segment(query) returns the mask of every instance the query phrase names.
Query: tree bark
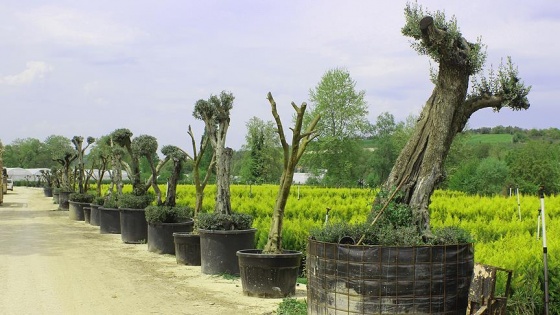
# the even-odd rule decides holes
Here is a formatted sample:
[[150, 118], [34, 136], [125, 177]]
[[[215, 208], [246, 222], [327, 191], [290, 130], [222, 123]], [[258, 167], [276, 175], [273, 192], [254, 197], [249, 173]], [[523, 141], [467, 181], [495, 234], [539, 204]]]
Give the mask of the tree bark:
[[[439, 71], [434, 90], [423, 108], [414, 131], [411, 137], [399, 155], [383, 188], [389, 190], [401, 186], [402, 197], [396, 202], [408, 204], [412, 210], [414, 221], [419, 231], [425, 235], [431, 235], [430, 228], [430, 216], [428, 208], [431, 196], [437, 186], [444, 178], [443, 165], [455, 135], [463, 129], [471, 115], [480, 108], [491, 107], [494, 101], [491, 97], [466, 101], [469, 79], [472, 70], [467, 63], [460, 60], [468, 55], [462, 50], [469, 45], [461, 44], [454, 52], [449, 45], [442, 41], [442, 31], [435, 27], [431, 18], [423, 18], [420, 23], [423, 35], [423, 41], [426, 46], [435, 47], [442, 56], [439, 62]], [[376, 203], [385, 202], [381, 199], [376, 199]]]
[[231, 163], [233, 155], [233, 150], [230, 148], [217, 149], [221, 147], [218, 145], [216, 148], [216, 155], [222, 156], [217, 159], [216, 170], [217, 175], [216, 182], [217, 189], [215, 209], [215, 213], [231, 214], [230, 187], [230, 181], [229, 177], [230, 173]]

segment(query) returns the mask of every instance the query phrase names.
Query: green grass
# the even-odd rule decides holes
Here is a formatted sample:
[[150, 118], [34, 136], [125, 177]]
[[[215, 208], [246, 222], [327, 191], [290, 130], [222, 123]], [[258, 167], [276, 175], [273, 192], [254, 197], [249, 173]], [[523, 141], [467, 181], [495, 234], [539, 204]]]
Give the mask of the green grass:
[[476, 144], [485, 143], [489, 144], [508, 143], [512, 143], [513, 141], [513, 135], [509, 134], [472, 134], [467, 137], [467, 142], [470, 144]]
[[306, 301], [300, 300], [294, 299], [296, 298], [285, 298], [279, 305], [277, 312], [278, 315], [306, 315], [307, 313], [307, 305]]

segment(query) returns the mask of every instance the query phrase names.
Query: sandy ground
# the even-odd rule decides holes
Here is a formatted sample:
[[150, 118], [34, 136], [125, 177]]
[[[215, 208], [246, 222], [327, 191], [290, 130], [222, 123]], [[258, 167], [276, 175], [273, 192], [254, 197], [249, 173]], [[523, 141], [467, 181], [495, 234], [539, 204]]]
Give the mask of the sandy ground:
[[[202, 274], [199, 267], [177, 265], [175, 256], [155, 254], [147, 251], [147, 244], [133, 245], [121, 243], [120, 235], [99, 234], [99, 228], [82, 222], [69, 220], [67, 211], [58, 211], [51, 198], [44, 197], [41, 188], [16, 187], [4, 197], [4, 203], [0, 208], [0, 314], [213, 314], [274, 314], [281, 299], [263, 299], [243, 296], [240, 281]], [[305, 297], [305, 287], [297, 288], [297, 297]]]

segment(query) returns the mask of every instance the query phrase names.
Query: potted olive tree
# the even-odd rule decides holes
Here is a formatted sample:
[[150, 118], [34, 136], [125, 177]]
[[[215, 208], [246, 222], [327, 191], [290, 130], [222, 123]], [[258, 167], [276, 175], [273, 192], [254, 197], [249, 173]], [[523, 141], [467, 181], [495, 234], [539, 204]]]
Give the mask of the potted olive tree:
[[204, 156], [209, 144], [207, 135], [203, 135], [201, 141], [200, 145], [197, 150], [195, 138], [191, 126], [189, 125], [188, 133], [190, 137], [193, 151], [192, 156], [181, 150], [181, 154], [188, 159], [192, 160], [193, 164], [192, 174], [196, 192], [195, 204], [193, 216], [194, 224], [192, 232], [179, 232], [173, 233], [176, 259], [178, 264], [182, 264], [194, 266], [201, 266], [200, 240], [200, 236], [198, 232], [198, 214], [202, 209], [205, 188], [209, 180], [215, 161], [215, 156], [213, 153], [211, 159], [203, 179], [201, 177], [200, 164]]
[[74, 192], [73, 185], [73, 179], [70, 175], [70, 171], [72, 162], [76, 160], [78, 156], [76, 151], [69, 144], [64, 144], [60, 149], [53, 153], [53, 160], [61, 165], [60, 174], [60, 188], [58, 198], [59, 210], [69, 210], [69, 197], [72, 192]]
[[429, 56], [439, 65], [432, 77], [435, 86], [419, 117], [413, 133], [397, 159], [372, 208], [371, 218], [364, 224], [347, 228], [331, 225], [313, 234], [308, 242], [307, 263], [308, 284], [307, 289], [308, 314], [442, 314], [463, 314], [467, 311], [468, 297], [474, 263], [474, 247], [467, 233], [451, 226], [439, 231], [430, 229], [430, 199], [436, 187], [444, 178], [443, 165], [455, 135], [462, 130], [473, 113], [483, 108], [499, 109], [507, 107], [517, 110], [529, 108], [527, 97], [530, 88], [525, 87], [511, 64], [501, 66], [497, 74], [476, 81], [468, 92], [471, 76], [481, 71], [486, 56], [481, 42], [473, 43], [463, 38], [454, 19], [446, 20], [443, 12], [425, 13], [417, 3], [406, 5], [405, 12], [406, 23], [402, 29], [403, 34], [413, 39], [412, 45], [420, 54]]
[[[162, 203], [161, 196], [161, 192], [157, 183], [157, 177], [159, 172], [169, 159], [168, 157], [156, 163], [158, 143], [155, 137], [147, 135], [141, 135], [131, 140], [132, 134], [128, 129], [117, 129], [112, 134], [113, 140], [128, 152], [130, 159], [130, 165], [123, 161], [122, 163], [127, 171], [132, 183], [132, 193], [128, 194], [123, 194], [118, 198], [117, 203], [120, 214], [121, 236], [124, 243], [145, 243], [148, 239], [148, 224], [146, 220], [145, 208], [152, 203], [154, 198], [147, 192], [151, 186], [155, 193], [155, 198], [158, 205]], [[140, 177], [140, 158], [144, 157], [147, 160], [151, 170], [151, 175], [144, 183]]]
[[83, 141], [83, 137], [75, 136], [71, 140], [74, 146], [78, 163], [77, 168], [78, 191], [69, 195], [69, 219], [80, 221], [85, 221], [86, 213], [90, 211], [89, 205], [93, 200], [94, 196], [85, 191], [84, 180], [84, 156], [85, 152], [90, 145], [96, 141], [93, 137], [87, 137], [87, 144], [84, 148]]
[[236, 255], [237, 250], [254, 247], [254, 241], [256, 229], [251, 228], [252, 224], [252, 217], [247, 215], [232, 212], [230, 198], [230, 169], [233, 150], [225, 147], [227, 133], [230, 123], [230, 112], [233, 106], [234, 96], [230, 93], [222, 91], [219, 96], [213, 95], [207, 100], [198, 100], [195, 105], [193, 116], [197, 119], [203, 120], [205, 124], [205, 131], [214, 150], [216, 162], [216, 187], [217, 187], [215, 208], [213, 213], [198, 213], [198, 231], [200, 235], [201, 257], [201, 272], [207, 274], [239, 274], [239, 268]]
[[303, 103], [299, 106], [292, 102], [292, 106], [296, 113], [295, 124], [290, 145], [286, 139], [282, 123], [278, 114], [275, 100], [269, 91], [267, 98], [271, 105], [272, 113], [277, 126], [277, 130], [283, 151], [284, 158], [282, 175], [280, 181], [279, 189], [272, 215], [272, 219], [267, 242], [263, 250], [253, 249], [244, 249], [237, 252], [244, 295], [275, 298], [285, 297], [295, 294], [295, 288], [301, 260], [301, 252], [282, 249], [282, 232], [284, 213], [293, 180], [295, 169], [308, 144], [316, 135], [315, 128], [321, 116], [315, 117], [304, 132], [302, 132], [304, 117], [307, 105]]
[[160, 254], [175, 254], [174, 233], [187, 233], [192, 231], [194, 223], [192, 217], [192, 209], [187, 206], [176, 206], [176, 190], [187, 155], [184, 151], [175, 146], [167, 145], [162, 148], [161, 152], [173, 165], [171, 175], [167, 183], [167, 188], [166, 197], [164, 201], [146, 208], [145, 213], [146, 220], [148, 224], [148, 250]]

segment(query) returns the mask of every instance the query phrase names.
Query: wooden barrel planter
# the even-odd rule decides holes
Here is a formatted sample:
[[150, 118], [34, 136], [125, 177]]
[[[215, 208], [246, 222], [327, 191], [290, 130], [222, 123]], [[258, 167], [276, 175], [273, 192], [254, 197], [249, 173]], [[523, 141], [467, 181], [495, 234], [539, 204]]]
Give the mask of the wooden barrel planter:
[[89, 206], [89, 203], [77, 202], [72, 201], [68, 201], [69, 206], [68, 211], [69, 209], [69, 218], [72, 220], [80, 221], [84, 221], [85, 220], [83, 208]]
[[307, 290], [308, 314], [462, 314], [466, 314], [469, 290], [474, 266], [474, 248], [472, 243], [466, 244], [434, 246], [395, 247], [387, 246], [365, 246], [322, 242], [310, 239], [308, 243], [307, 260], [308, 283]]

